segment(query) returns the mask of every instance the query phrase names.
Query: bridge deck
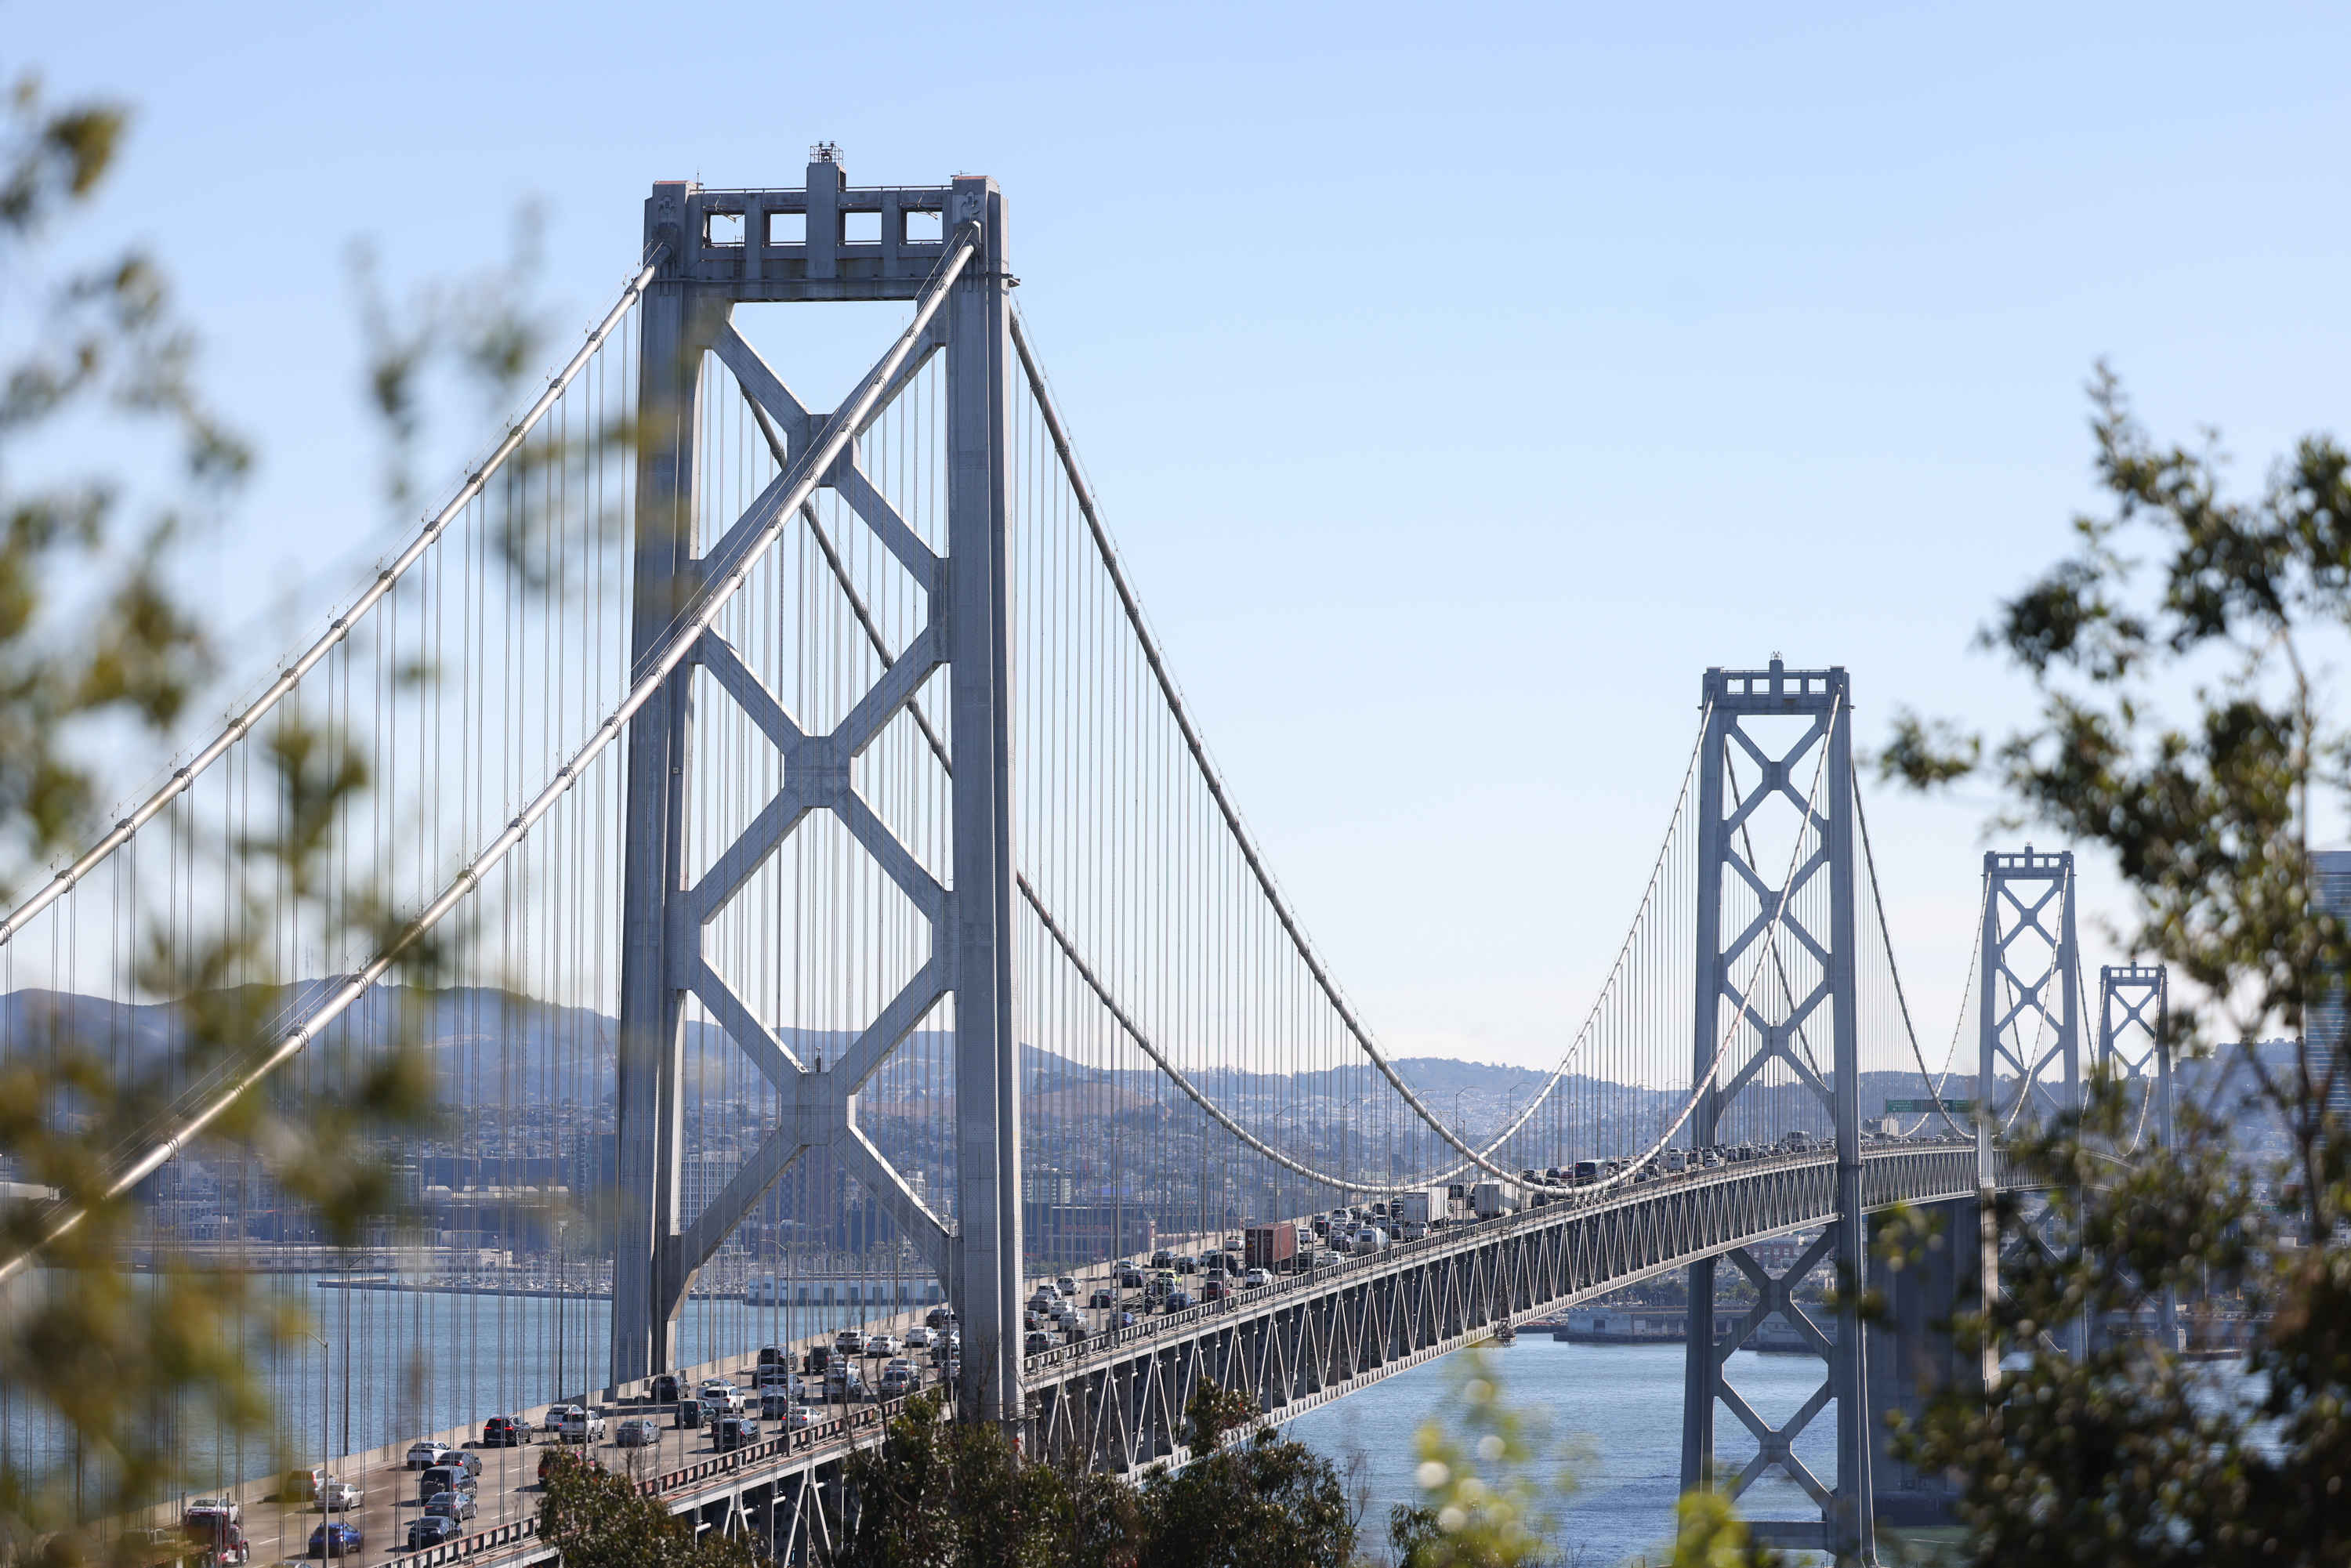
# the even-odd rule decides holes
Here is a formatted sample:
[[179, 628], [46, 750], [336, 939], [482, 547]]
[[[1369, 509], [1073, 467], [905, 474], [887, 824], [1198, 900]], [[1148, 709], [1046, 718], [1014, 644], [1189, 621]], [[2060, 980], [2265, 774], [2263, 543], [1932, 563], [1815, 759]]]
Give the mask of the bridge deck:
[[[1277, 1423], [1490, 1334], [1497, 1326], [1543, 1315], [1700, 1259], [1834, 1218], [1834, 1157], [1803, 1154], [1749, 1162], [1631, 1186], [1606, 1196], [1460, 1226], [1213, 1302], [1028, 1358], [1026, 1381], [1036, 1437], [1046, 1451], [1121, 1472], [1184, 1460], [1182, 1410], [1202, 1376], [1257, 1393], [1266, 1423]], [[878, 1440], [896, 1402], [674, 1469], [642, 1483], [680, 1512], [695, 1511], [707, 1526], [799, 1539], [822, 1532], [822, 1513], [848, 1455]], [[1948, 1143], [1872, 1151], [1865, 1159], [1865, 1201], [1871, 1209], [1967, 1197], [1977, 1191], [1975, 1149]], [[462, 1560], [518, 1566], [548, 1557], [527, 1519], [393, 1560], [394, 1568], [431, 1568]]]

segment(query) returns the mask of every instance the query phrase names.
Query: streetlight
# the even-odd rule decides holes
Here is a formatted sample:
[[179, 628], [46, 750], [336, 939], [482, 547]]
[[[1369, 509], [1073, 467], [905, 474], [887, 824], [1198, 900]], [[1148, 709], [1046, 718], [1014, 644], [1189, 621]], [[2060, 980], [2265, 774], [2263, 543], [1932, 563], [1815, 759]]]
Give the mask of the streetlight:
[[322, 1521], [329, 1515], [328, 1499], [325, 1490], [329, 1466], [331, 1385], [331, 1341], [306, 1329], [299, 1332], [322, 1346], [321, 1387], [321, 1454], [318, 1496]]
[[566, 1313], [564, 1292], [564, 1270], [568, 1221], [560, 1218], [558, 1222], [559, 1242], [556, 1260], [553, 1302], [557, 1322], [558, 1336], [555, 1398], [564, 1398], [564, 1381], [568, 1369], [565, 1342]]

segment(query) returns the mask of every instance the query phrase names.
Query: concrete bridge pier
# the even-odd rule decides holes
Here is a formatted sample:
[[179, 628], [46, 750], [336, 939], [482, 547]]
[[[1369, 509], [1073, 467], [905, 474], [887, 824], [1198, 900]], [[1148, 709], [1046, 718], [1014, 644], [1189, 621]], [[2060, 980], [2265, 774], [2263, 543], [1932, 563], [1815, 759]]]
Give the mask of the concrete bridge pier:
[[[1877, 1435], [1878, 1450], [1873, 1469], [1875, 1519], [1896, 1528], [1954, 1524], [1958, 1488], [1949, 1475], [1924, 1471], [1896, 1458], [1889, 1416], [1915, 1426], [1938, 1390], [1981, 1391], [1981, 1364], [1956, 1349], [1949, 1332], [1953, 1315], [1975, 1305], [1980, 1203], [1975, 1197], [1920, 1206], [1912, 1212], [1926, 1218], [1931, 1234], [1913, 1240], [1902, 1269], [1874, 1256], [1871, 1272], [1887, 1309], [1883, 1319], [1867, 1326], [1865, 1340], [1870, 1427]], [[1872, 1220], [1873, 1255], [1886, 1222], [1882, 1217]]]

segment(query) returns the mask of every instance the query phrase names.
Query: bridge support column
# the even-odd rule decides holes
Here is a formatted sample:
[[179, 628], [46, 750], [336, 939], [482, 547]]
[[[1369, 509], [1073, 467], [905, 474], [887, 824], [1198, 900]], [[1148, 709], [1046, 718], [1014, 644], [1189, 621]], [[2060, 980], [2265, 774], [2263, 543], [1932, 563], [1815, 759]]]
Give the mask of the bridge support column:
[[937, 939], [953, 953], [959, 1231], [956, 1240], [953, 1289], [964, 1342], [962, 1406], [987, 1418], [1015, 1422], [1024, 1415], [1019, 1092], [1012, 800], [1012, 655], [1008, 524], [1013, 359], [1002, 200], [991, 180], [964, 177], [954, 184], [952, 223], [976, 218], [985, 225], [985, 250], [946, 303], [948, 633], [955, 767], [953, 780], [954, 891], [950, 920]]
[[[692, 665], [683, 666], [630, 722], [625, 765], [622, 961], [616, 1067], [615, 1245], [611, 1379], [615, 1388], [674, 1364], [674, 1321], [685, 1290], [676, 1249], [684, 1109], [680, 1086], [684, 993], [674, 981], [692, 747]], [[709, 306], [677, 274], [686, 185], [657, 184], [645, 207], [646, 247], [666, 244], [671, 258], [642, 305], [632, 656], [639, 662], [657, 653], [675, 611], [691, 591], [700, 424], [700, 363], [708, 340]]]
[[[1764, 671], [1708, 670], [1705, 678], [1706, 727], [1698, 760], [1696, 1081], [1710, 1084], [1689, 1122], [1693, 1147], [1771, 1140], [1798, 1130], [1833, 1138], [1837, 1155], [1833, 1176], [1836, 1218], [1785, 1275], [1771, 1277], [1742, 1249], [1729, 1254], [1763, 1296], [1729, 1335], [1715, 1334], [1715, 1261], [1691, 1266], [1681, 1482], [1740, 1494], [1768, 1468], [1782, 1469], [1821, 1504], [1818, 1520], [1755, 1521], [1758, 1537], [1779, 1546], [1831, 1550], [1843, 1562], [1875, 1561], [1867, 1366], [1857, 1306], [1866, 1270], [1860, 1139], [1855, 854], [1849, 680], [1844, 670], [1790, 671], [1775, 658]], [[1827, 1363], [1824, 1385], [1783, 1427], [1771, 1428], [1724, 1378], [1728, 1358], [1775, 1313], [1798, 1331]], [[1835, 1261], [1839, 1311], [1833, 1342], [1792, 1297], [1807, 1272], [1828, 1257]], [[1729, 1407], [1758, 1443], [1756, 1458], [1735, 1478], [1720, 1482], [1714, 1474], [1716, 1406]], [[1830, 1401], [1836, 1405], [1835, 1485], [1824, 1485], [1794, 1452], [1796, 1437]], [[1778, 1097], [1760, 1092], [1783, 1085], [1810, 1091], [1809, 1117], [1781, 1125]], [[1793, 805], [1797, 854], [1782, 826]], [[1772, 811], [1771, 828], [1757, 849], [1761, 812]]]
[[1975, 1304], [1961, 1296], [1976, 1274], [1980, 1226], [1978, 1200], [1970, 1198], [1919, 1207], [1931, 1229], [1919, 1256], [1883, 1277], [1886, 1321], [1869, 1325], [1866, 1339], [1871, 1427], [1881, 1442], [1873, 1471], [1877, 1521], [1893, 1526], [1951, 1525], [1958, 1490], [1948, 1476], [1921, 1470], [1895, 1458], [1890, 1447], [1890, 1416], [1916, 1424], [1932, 1396], [1947, 1388], [1981, 1388], [1981, 1370], [1958, 1353], [1949, 1332], [1954, 1314]]

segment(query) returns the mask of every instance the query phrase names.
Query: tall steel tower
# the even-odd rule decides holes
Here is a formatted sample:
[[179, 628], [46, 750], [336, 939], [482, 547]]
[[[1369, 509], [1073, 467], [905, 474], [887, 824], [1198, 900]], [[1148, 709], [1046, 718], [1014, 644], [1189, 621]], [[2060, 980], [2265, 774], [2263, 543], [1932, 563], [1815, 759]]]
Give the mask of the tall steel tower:
[[[788, 450], [787, 476], [812, 464], [925, 593], [927, 622], [830, 734], [805, 733], [714, 632], [632, 722], [627, 737], [623, 947], [618, 1084], [619, 1230], [611, 1318], [614, 1393], [677, 1364], [676, 1320], [694, 1276], [803, 1147], [826, 1146], [858, 1177], [946, 1283], [964, 1331], [964, 1409], [1004, 1420], [1021, 1414], [1019, 1123], [1017, 1076], [1007, 422], [1013, 389], [1004, 200], [991, 179], [968, 176], [942, 186], [851, 189], [835, 149], [817, 149], [802, 189], [713, 191], [689, 182], [656, 183], [643, 211], [646, 254], [666, 253], [642, 309], [632, 656], [643, 669], [703, 584], [744, 565], [741, 524], [695, 555], [705, 357], [724, 364]], [[812, 813], [830, 812], [929, 924], [929, 960], [832, 1061], [801, 1061], [712, 968], [704, 931]], [[915, 301], [916, 319], [895, 369], [860, 384], [868, 419], [935, 354], [945, 354], [946, 551], [935, 555], [859, 468], [852, 411], [807, 409], [736, 330], [731, 313], [742, 302]], [[855, 1093], [894, 1048], [950, 994], [954, 998], [957, 1222], [952, 1232], [858, 1130]], [[684, 1021], [692, 995], [778, 1088], [785, 1122], [698, 1216], [680, 1213]], [[944, 664], [951, 719], [951, 885], [943, 885], [894, 839], [857, 791], [853, 760]], [[687, 862], [697, 664], [783, 754], [783, 789], [696, 880]]]

